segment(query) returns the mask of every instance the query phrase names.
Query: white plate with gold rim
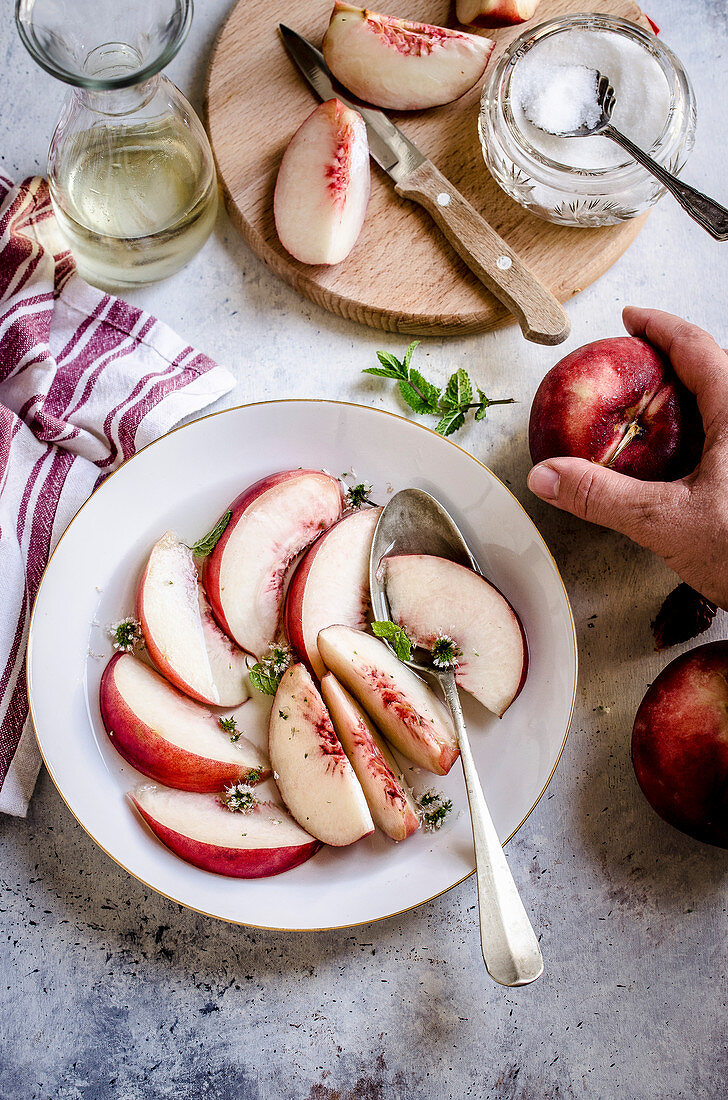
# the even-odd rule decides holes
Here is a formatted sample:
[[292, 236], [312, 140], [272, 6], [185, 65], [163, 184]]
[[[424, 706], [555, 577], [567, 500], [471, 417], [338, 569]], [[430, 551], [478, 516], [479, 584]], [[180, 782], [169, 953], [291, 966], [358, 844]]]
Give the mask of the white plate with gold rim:
[[[529, 645], [529, 672], [522, 693], [500, 721], [467, 699], [466, 718], [488, 803], [503, 842], [519, 828], [549, 783], [565, 741], [574, 701], [577, 666], [575, 633], [567, 595], [554, 561], [532, 521], [506, 487], [470, 454], [421, 425], [371, 408], [329, 401], [275, 401], [238, 407], [205, 417], [168, 434], [128, 461], [98, 489], [78, 513], [55, 550], [40, 586], [31, 624], [28, 659], [31, 710], [44, 761], [62, 797], [87, 832], [118, 863], [153, 889], [188, 907], [228, 921], [281, 930], [327, 929], [355, 925], [397, 914], [443, 893], [472, 872], [474, 867], [467, 802], [459, 766], [432, 783], [453, 801], [454, 810], [441, 832], [417, 834], [397, 846], [378, 832], [346, 849], [325, 848], [304, 865], [276, 877], [257, 880], [230, 879], [200, 870], [177, 858], [154, 837], [131, 808], [124, 794], [142, 779], [114, 750], [101, 724], [98, 700], [99, 678], [112, 651], [106, 625], [133, 612], [135, 587], [152, 543], [170, 526], [190, 543], [209, 529], [239, 491], [268, 473], [301, 466], [326, 469], [337, 475], [351, 468], [374, 485], [373, 499], [384, 503], [392, 491], [415, 485], [437, 496], [460, 525], [486, 576], [502, 590], [522, 618]], [[258, 737], [265, 738], [266, 701], [247, 702]]]

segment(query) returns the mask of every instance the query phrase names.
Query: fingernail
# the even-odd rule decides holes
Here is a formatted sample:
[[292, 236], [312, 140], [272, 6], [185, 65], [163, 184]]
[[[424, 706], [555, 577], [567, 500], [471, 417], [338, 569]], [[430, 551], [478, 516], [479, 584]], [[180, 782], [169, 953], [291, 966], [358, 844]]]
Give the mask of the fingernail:
[[560, 479], [558, 473], [546, 464], [541, 464], [534, 467], [529, 473], [527, 481], [528, 487], [533, 493], [544, 500], [553, 501], [557, 499]]

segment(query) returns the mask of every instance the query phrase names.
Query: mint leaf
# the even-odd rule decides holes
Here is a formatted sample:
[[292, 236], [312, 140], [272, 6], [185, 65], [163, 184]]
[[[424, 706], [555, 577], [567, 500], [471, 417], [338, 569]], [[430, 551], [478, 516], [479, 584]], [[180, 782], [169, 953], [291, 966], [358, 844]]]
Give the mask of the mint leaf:
[[281, 676], [270, 672], [259, 662], [249, 668], [249, 678], [252, 685], [265, 695], [275, 695], [280, 682]]
[[443, 394], [442, 401], [443, 408], [447, 410], [454, 408], [464, 411], [463, 406], [467, 406], [472, 401], [472, 385], [469, 376], [463, 369], [459, 369], [451, 377]]
[[362, 369], [362, 374], [375, 374], [380, 378], [396, 378], [398, 382], [401, 377], [401, 371], [392, 371], [389, 367], [375, 366], [364, 366]]
[[405, 353], [402, 365], [406, 373], [409, 372], [410, 362], [414, 351], [420, 342], [416, 340], [410, 343], [405, 352]]
[[404, 374], [404, 365], [392, 353], [381, 351], [376, 352], [377, 357], [382, 365], [398, 371]]
[[411, 659], [412, 651], [412, 644], [405, 631], [394, 622], [385, 620], [372, 622], [372, 629], [375, 636], [385, 639], [390, 642], [398, 658], [405, 663]]
[[249, 678], [252, 685], [264, 694], [269, 695], [275, 695], [283, 675], [294, 659], [288, 646], [281, 642], [274, 642], [269, 644], [267, 654], [263, 656], [261, 660], [248, 667]]
[[464, 413], [456, 408], [445, 412], [445, 413], [435, 427], [436, 432], [444, 436], [448, 436], [463, 426], [465, 419]]
[[427, 381], [415, 370], [411, 370], [409, 381], [400, 381], [399, 385], [400, 393], [407, 404], [416, 412], [424, 414], [437, 412], [440, 393], [439, 389]]
[[484, 420], [491, 402], [489, 400], [485, 395], [482, 390], [478, 388], [477, 392], [479, 405], [475, 413], [475, 420], [478, 421]]
[[204, 557], [210, 554], [214, 549], [229, 523], [232, 515], [231, 511], [227, 511], [209, 533], [192, 545], [191, 550], [194, 555], [200, 557]]
[[363, 368], [362, 373], [399, 380], [402, 378], [402, 372], [398, 370], [396, 372], [391, 368]]
[[407, 367], [397, 357], [390, 353], [386, 352], [378, 351], [377, 356], [382, 367], [393, 371], [393, 377], [403, 378], [407, 378]]
[[419, 372], [414, 369], [410, 369], [409, 374], [409, 381], [418, 391], [422, 396], [424, 402], [428, 406], [426, 411], [433, 414], [437, 412], [441, 393], [439, 388], [425, 379]]

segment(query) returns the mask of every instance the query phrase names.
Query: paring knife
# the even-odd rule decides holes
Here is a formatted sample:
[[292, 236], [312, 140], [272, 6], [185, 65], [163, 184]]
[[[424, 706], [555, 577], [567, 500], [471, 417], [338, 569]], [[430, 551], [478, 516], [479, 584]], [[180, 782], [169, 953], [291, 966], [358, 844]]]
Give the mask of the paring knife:
[[382, 111], [358, 103], [336, 82], [325, 64], [323, 54], [307, 40], [281, 23], [279, 29], [286, 49], [305, 78], [322, 100], [336, 98], [362, 115], [366, 124], [370, 155], [393, 179], [397, 193], [420, 204], [432, 217], [452, 246], [477, 277], [507, 308], [517, 319], [526, 339], [546, 345], [560, 344], [568, 335], [571, 327], [568, 315], [552, 293], [541, 284], [515, 253], [435, 166]]

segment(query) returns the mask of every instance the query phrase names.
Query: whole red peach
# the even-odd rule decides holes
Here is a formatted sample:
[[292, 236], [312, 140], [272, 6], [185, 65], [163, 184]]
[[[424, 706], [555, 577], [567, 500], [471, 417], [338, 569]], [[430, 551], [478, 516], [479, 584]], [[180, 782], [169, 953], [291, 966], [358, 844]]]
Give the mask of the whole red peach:
[[637, 712], [632, 735], [632, 759], [637, 779], [647, 799], [659, 815], [677, 828], [701, 841], [728, 848], [728, 641], [719, 641], [700, 646], [676, 658], [661, 673], [649, 688]]
[[668, 362], [647, 342], [630, 336], [599, 340], [576, 349], [554, 366], [541, 381], [532, 404], [529, 426], [529, 446], [534, 463], [560, 456], [581, 457], [644, 480], [674, 480], [690, 472], [699, 462], [705, 438], [695, 399], [680, 382]]

